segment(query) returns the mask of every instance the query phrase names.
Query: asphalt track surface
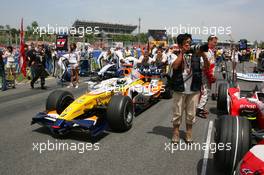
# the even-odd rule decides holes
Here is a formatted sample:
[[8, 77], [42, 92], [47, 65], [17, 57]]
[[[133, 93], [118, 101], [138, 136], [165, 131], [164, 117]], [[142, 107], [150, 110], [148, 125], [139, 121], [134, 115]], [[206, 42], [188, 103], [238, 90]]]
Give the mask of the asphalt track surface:
[[[168, 148], [172, 134], [172, 127], [171, 123], [172, 111], [172, 100], [162, 100], [136, 117], [132, 129], [124, 133], [115, 133], [111, 131], [107, 131], [103, 134], [93, 139], [86, 133], [73, 132], [67, 138], [59, 139], [52, 137], [48, 129], [37, 125], [30, 125], [31, 119], [37, 112], [44, 110], [45, 105], [45, 101], [49, 93], [55, 89], [61, 89], [54, 80], [47, 80], [48, 90], [35, 89], [31, 90], [28, 85], [20, 85], [15, 89], [11, 89], [4, 92], [0, 92], [0, 174], [6, 175], [11, 174], [75, 174], [104, 175], [108, 174], [133, 175], [146, 174], [161, 175], [159, 174], [168, 175], [177, 174], [181, 175], [212, 174], [216, 175], [219, 174], [214, 167], [213, 156], [212, 151], [198, 150], [181, 150], [174, 147], [174, 150]], [[212, 127], [217, 117], [216, 112], [216, 101], [209, 100], [208, 107], [210, 114], [208, 119], [197, 118], [196, 122], [193, 129], [193, 136], [195, 143], [205, 144], [206, 142], [213, 143], [214, 141], [213, 135], [214, 127]], [[50, 147], [50, 150], [40, 150], [40, 145], [43, 147], [49, 143], [75, 145], [71, 150], [55, 150]], [[82, 82], [79, 89], [70, 89], [76, 98], [87, 90], [86, 84]], [[240, 82], [241, 89], [253, 89], [256, 83]], [[246, 63], [245, 71], [252, 72], [254, 64], [250, 63]], [[181, 129], [181, 138], [184, 137], [185, 126], [183, 122]], [[88, 149], [83, 150], [83, 144], [88, 145]]]

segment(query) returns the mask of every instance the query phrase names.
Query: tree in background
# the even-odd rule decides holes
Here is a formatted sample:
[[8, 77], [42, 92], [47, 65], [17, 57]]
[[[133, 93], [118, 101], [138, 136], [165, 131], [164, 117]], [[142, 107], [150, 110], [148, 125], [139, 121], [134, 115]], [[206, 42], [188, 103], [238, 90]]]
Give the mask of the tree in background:
[[259, 45], [257, 46], [260, 48], [264, 49], [264, 41], [260, 41]]
[[37, 21], [34, 21], [30, 24], [32, 25], [27, 26], [26, 29], [25, 39], [28, 40], [33, 40], [33, 39], [37, 40], [38, 38], [38, 34], [34, 33], [34, 28], [35, 30], [38, 26], [38, 25]]
[[253, 47], [255, 48], [258, 47], [259, 44], [258, 43], [256, 39], [253, 43]]

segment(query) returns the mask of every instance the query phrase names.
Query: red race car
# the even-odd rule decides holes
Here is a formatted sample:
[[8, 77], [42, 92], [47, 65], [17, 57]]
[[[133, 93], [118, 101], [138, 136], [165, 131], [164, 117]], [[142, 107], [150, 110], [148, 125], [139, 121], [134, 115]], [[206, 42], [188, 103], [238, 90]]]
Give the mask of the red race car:
[[256, 145], [248, 152], [246, 154], [241, 161], [237, 167], [237, 168], [234, 174], [237, 175], [264, 175], [264, 145]]
[[[231, 149], [226, 149], [218, 150], [214, 156], [214, 161], [216, 166], [227, 173], [232, 173], [239, 162], [250, 148], [254, 145], [258, 144], [263, 143], [264, 139], [264, 89], [260, 90], [256, 87], [253, 91], [244, 95], [239, 86], [235, 87], [228, 87], [228, 84], [223, 83], [219, 85], [218, 90], [217, 109], [219, 114], [221, 115], [216, 122], [215, 138], [215, 142], [219, 145], [220, 144], [229, 145]], [[264, 148], [262, 151], [264, 155]]]

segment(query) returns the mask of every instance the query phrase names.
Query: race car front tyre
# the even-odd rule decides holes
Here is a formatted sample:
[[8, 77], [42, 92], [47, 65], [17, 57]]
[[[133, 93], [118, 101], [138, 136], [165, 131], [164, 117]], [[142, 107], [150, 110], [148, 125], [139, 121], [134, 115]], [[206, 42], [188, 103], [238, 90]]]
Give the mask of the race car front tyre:
[[235, 170], [232, 174], [235, 175], [240, 175], [240, 168], [243, 161], [243, 158], [238, 164]]
[[212, 93], [211, 97], [213, 101], [216, 101], [217, 99], [217, 94], [213, 93]]
[[60, 114], [74, 101], [74, 97], [71, 92], [60, 90], [56, 90], [52, 92], [51, 92], [48, 97], [46, 103], [46, 110], [49, 111], [56, 110], [57, 113]]
[[221, 116], [216, 127], [215, 138], [215, 142], [218, 147], [218, 149], [216, 149], [216, 153], [214, 155], [214, 163], [218, 169], [223, 171], [227, 173], [229, 173], [233, 172], [238, 163], [243, 157], [246, 152], [250, 149], [251, 143], [251, 126], [249, 122], [246, 118], [240, 117], [234, 117], [226, 115], [222, 116]]
[[132, 100], [127, 96], [117, 95], [113, 95], [115, 96], [112, 96], [107, 109], [107, 118], [110, 128], [117, 132], [121, 132], [129, 130], [132, 126], [133, 118], [134, 117]]
[[228, 96], [227, 91], [228, 87], [226, 83], [221, 83], [218, 87], [218, 91], [217, 106], [218, 113], [223, 115], [228, 114], [228, 105], [229, 105], [227, 100]]
[[173, 95], [173, 92], [170, 87], [165, 87], [163, 94], [162, 92], [162, 97], [165, 99], [171, 99]]

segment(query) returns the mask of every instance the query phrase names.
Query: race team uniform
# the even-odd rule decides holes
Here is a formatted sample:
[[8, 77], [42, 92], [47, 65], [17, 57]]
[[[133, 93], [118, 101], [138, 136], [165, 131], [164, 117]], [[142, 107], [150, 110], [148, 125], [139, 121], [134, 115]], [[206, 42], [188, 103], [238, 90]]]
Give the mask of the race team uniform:
[[[211, 83], [208, 78], [208, 77], [203, 70], [202, 83], [202, 85], [200, 99], [199, 103], [197, 107], [200, 110], [204, 110], [206, 105], [209, 98], [209, 96], [211, 89]], [[209, 49], [208, 48], [207, 57], [209, 62], [211, 66], [215, 67], [215, 56], [213, 50]], [[211, 73], [212, 75], [213, 77], [214, 75], [214, 67]], [[201, 60], [202, 66], [204, 63], [202, 57]]]

